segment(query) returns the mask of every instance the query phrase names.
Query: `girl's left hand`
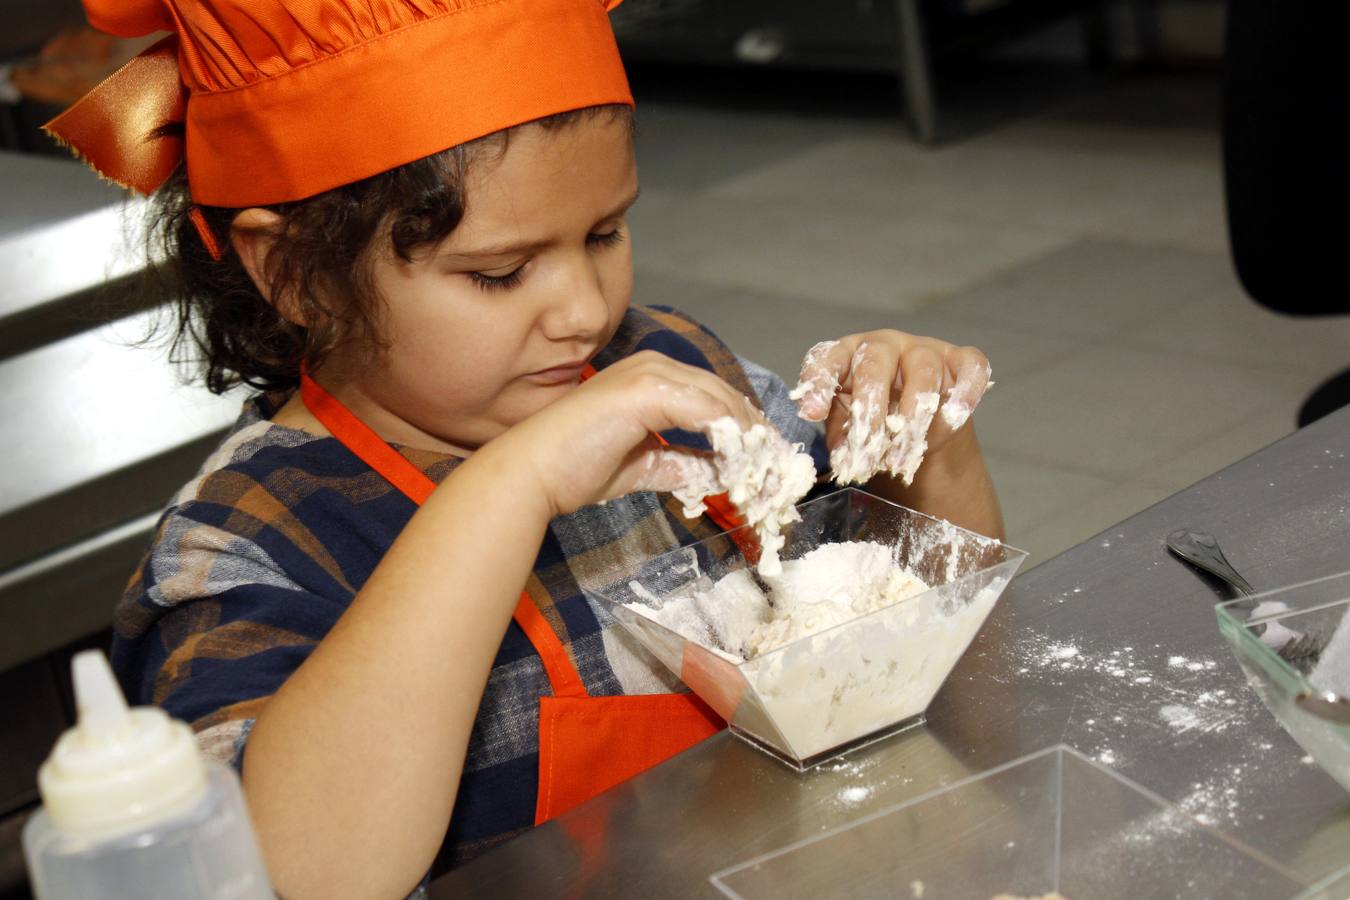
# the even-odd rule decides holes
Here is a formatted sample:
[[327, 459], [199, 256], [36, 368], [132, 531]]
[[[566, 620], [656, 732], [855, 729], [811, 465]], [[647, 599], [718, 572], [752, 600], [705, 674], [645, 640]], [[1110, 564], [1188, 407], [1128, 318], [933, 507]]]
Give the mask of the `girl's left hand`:
[[834, 477], [839, 484], [864, 483], [884, 470], [910, 484], [926, 452], [938, 453], [967, 420], [990, 384], [990, 365], [983, 352], [973, 347], [960, 347], [941, 340], [887, 329], [856, 334], [815, 345], [806, 355], [793, 399], [799, 400], [801, 417], [813, 421], [824, 421]]

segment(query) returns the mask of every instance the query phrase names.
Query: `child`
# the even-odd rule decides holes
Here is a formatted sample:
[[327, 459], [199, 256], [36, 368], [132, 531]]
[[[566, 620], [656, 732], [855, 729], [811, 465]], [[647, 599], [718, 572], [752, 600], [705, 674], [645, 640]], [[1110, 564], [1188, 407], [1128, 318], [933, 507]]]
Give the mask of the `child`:
[[[718, 521], [684, 518], [668, 494], [700, 452], [692, 434], [725, 415], [746, 426], [763, 418], [809, 448], [823, 472], [831, 445], [837, 469], [860, 481], [884, 466], [907, 472], [928, 451], [914, 481], [876, 474], [869, 489], [996, 536], [1002, 523], [968, 416], [989, 379], [980, 351], [887, 330], [819, 345], [804, 364], [801, 415], [783, 384], [676, 311], [634, 308], [627, 211], [637, 197], [630, 94], [600, 0], [395, 0], [324, 3], [86, 0], [92, 24], [121, 35], [174, 32], [50, 126], [107, 176], [155, 196], [186, 331], [202, 352], [212, 390], [241, 381], [259, 389], [230, 435], [163, 514], [152, 548], [116, 610], [115, 663], [129, 693], [191, 722], [205, 749], [238, 765], [275, 886], [286, 897], [402, 897], [434, 864], [455, 865], [705, 738], [723, 725], [589, 601], [579, 586], [587, 570], [718, 533]], [[888, 444], [884, 415], [897, 406], [903, 426]]]

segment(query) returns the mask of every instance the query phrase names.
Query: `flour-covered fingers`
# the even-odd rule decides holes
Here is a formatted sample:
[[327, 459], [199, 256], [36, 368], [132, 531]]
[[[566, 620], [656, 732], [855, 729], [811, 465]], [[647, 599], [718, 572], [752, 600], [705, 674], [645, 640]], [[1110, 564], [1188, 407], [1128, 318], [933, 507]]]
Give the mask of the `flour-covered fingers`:
[[917, 344], [909, 348], [900, 361], [899, 380], [902, 386], [894, 411], [887, 419], [887, 429], [891, 436], [891, 445], [883, 462], [884, 468], [907, 484], [911, 483], [928, 447], [928, 433], [938, 409], [944, 380], [943, 356], [935, 348], [926, 344]]
[[958, 347], [949, 352], [946, 366], [948, 378], [954, 382], [942, 404], [941, 411], [942, 420], [950, 430], [955, 431], [964, 425], [990, 385], [991, 366], [985, 355], [975, 347]]
[[801, 367], [798, 384], [790, 393], [790, 398], [798, 402], [800, 417], [809, 421], [822, 421], [827, 417], [853, 354], [856, 341], [829, 340], [817, 343], [806, 353]]
[[831, 464], [835, 480], [841, 484], [866, 482], [876, 473], [888, 448], [885, 420], [896, 375], [899, 351], [888, 343], [864, 341], [858, 344], [850, 361], [846, 389], [849, 399], [848, 417], [842, 440], [831, 449]]

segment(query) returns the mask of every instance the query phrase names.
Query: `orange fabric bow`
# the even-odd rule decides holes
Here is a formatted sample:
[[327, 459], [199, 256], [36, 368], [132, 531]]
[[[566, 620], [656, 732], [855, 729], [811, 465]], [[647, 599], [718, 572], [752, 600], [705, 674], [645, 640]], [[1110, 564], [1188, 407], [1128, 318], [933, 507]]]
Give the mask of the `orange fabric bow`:
[[167, 179], [184, 155], [183, 127], [188, 93], [180, 78], [177, 57], [177, 37], [167, 37], [134, 58], [43, 128], [61, 143], [69, 146], [106, 179], [146, 195], [152, 193]]

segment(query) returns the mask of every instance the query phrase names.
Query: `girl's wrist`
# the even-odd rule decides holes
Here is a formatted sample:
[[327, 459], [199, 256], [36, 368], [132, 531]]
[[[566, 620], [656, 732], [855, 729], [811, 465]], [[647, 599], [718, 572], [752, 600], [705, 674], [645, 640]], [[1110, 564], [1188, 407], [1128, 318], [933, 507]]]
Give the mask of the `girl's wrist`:
[[957, 473], [964, 470], [974, 463], [982, 460], [982, 454], [972, 421], [967, 423], [938, 447], [928, 451], [919, 470], [920, 475], [925, 468], [948, 471], [950, 473]]
[[907, 485], [898, 477], [883, 473], [871, 480], [866, 487], [873, 492], [906, 506], [945, 517], [944, 511], [957, 498], [972, 490], [982, 491], [987, 483], [987, 474], [979, 444], [972, 423], [968, 423], [938, 447], [927, 452], [911, 483]]
[[480, 448], [456, 469], [452, 477], [460, 480], [460, 484], [466, 487], [471, 483], [486, 496], [483, 501], [497, 506], [506, 502], [517, 507], [517, 514], [525, 517], [524, 521], [543, 526], [559, 514], [530, 457], [508, 431]]

